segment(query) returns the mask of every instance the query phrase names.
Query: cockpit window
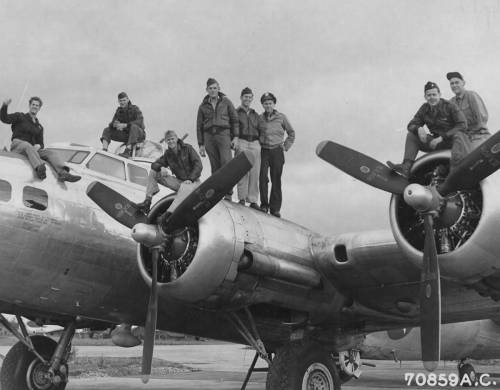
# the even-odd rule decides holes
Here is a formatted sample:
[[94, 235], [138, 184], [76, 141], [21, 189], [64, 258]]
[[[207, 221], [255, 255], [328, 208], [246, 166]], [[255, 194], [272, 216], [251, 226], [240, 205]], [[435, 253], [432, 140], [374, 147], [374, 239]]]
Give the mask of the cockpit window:
[[39, 210], [45, 210], [48, 205], [48, 197], [47, 193], [43, 190], [31, 186], [27, 186], [23, 188], [23, 203], [25, 207], [32, 208]]
[[102, 154], [96, 153], [87, 164], [87, 168], [101, 173], [107, 175], [123, 180], [125, 180], [125, 166], [124, 162]]
[[87, 151], [71, 150], [66, 149], [50, 148], [46, 148], [56, 153], [64, 162], [69, 162], [73, 163], [78, 164], [82, 163], [89, 154], [89, 152]]
[[133, 183], [143, 186], [147, 186], [148, 173], [146, 169], [137, 166], [132, 164], [128, 164], [128, 166], [129, 180]]
[[2, 201], [6, 202], [10, 201], [12, 193], [12, 188], [11, 184], [7, 181], [3, 180], [0, 180], [0, 201]]

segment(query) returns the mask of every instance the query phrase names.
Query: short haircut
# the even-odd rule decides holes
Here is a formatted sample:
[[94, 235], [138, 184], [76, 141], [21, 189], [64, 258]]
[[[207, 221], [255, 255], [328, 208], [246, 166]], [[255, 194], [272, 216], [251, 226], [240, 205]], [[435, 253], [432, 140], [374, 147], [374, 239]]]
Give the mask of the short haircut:
[[38, 101], [40, 105], [40, 107], [42, 107], [43, 103], [42, 99], [36, 96], [29, 98], [29, 105], [31, 105], [32, 101]]

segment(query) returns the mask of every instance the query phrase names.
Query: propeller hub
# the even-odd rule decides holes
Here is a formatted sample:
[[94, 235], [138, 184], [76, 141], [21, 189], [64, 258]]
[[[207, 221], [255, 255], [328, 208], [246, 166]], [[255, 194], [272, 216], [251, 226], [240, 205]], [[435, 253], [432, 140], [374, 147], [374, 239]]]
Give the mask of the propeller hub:
[[153, 225], [142, 223], [137, 223], [133, 228], [131, 234], [133, 239], [137, 242], [147, 247], [151, 247], [159, 245], [163, 243], [166, 238], [164, 233], [155, 225]]
[[407, 186], [404, 191], [404, 196], [405, 202], [417, 211], [423, 213], [425, 212], [436, 211], [439, 209], [440, 203], [441, 198], [435, 189], [435, 187], [425, 187], [419, 184], [414, 183]]

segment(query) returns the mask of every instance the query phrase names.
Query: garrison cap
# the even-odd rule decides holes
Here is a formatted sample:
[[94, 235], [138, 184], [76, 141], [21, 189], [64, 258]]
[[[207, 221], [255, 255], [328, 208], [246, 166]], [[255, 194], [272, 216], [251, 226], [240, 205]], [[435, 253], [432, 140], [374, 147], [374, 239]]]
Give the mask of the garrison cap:
[[458, 78], [464, 81], [463, 76], [458, 72], [448, 72], [446, 75], [447, 79], [450, 80], [453, 78]]
[[165, 133], [165, 140], [170, 137], [174, 136], [178, 138], [177, 133], [173, 130], [167, 130]]
[[263, 94], [260, 100], [261, 102], [261, 104], [268, 100], [272, 100], [276, 105], [277, 100], [275, 96], [270, 92], [267, 92]]
[[439, 93], [440, 91], [440, 90], [437, 84], [433, 82], [429, 81], [425, 84], [424, 89], [424, 93], [428, 90], [436, 88], [434, 89], [437, 89]]
[[241, 96], [248, 94], [252, 94], [253, 96], [253, 92], [249, 87], [245, 87], [241, 92], [241, 93], [240, 97]]
[[206, 81], [206, 85], [207, 89], [210, 85], [216, 84], [219, 84], [217, 80], [213, 78], [208, 78], [207, 83]]
[[118, 95], [118, 99], [127, 98], [128, 98], [128, 95], [124, 92], [120, 92]]

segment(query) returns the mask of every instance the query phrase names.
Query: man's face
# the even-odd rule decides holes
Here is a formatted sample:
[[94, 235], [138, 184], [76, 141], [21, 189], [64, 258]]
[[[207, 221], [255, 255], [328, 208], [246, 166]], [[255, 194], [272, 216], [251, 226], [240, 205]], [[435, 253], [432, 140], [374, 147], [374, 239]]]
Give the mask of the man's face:
[[242, 95], [240, 99], [241, 99], [241, 103], [243, 107], [249, 108], [253, 100], [253, 94], [245, 94], [243, 95]]
[[178, 137], [174, 135], [170, 135], [166, 138], [166, 142], [169, 149], [174, 149], [177, 147], [177, 143]]
[[128, 105], [129, 101], [129, 98], [128, 97], [124, 97], [119, 99], [118, 100], [119, 106], [123, 108], [124, 108]]
[[464, 85], [465, 87], [465, 83], [462, 79], [458, 78], [451, 78], [450, 81], [450, 85], [452, 92], [456, 95], [461, 95], [465, 90]]
[[29, 110], [30, 114], [35, 115], [38, 113], [41, 107], [40, 103], [38, 100], [34, 100], [30, 103], [29, 108]]
[[275, 107], [275, 104], [273, 100], [266, 100], [262, 103], [263, 109], [264, 107], [265, 112], [270, 113], [272, 113]]
[[218, 83], [215, 83], [210, 85], [205, 89], [210, 97], [214, 98], [218, 96], [219, 90], [220, 89]]
[[424, 96], [425, 96], [426, 101], [432, 106], [438, 105], [441, 95], [437, 88], [433, 88], [426, 91]]

